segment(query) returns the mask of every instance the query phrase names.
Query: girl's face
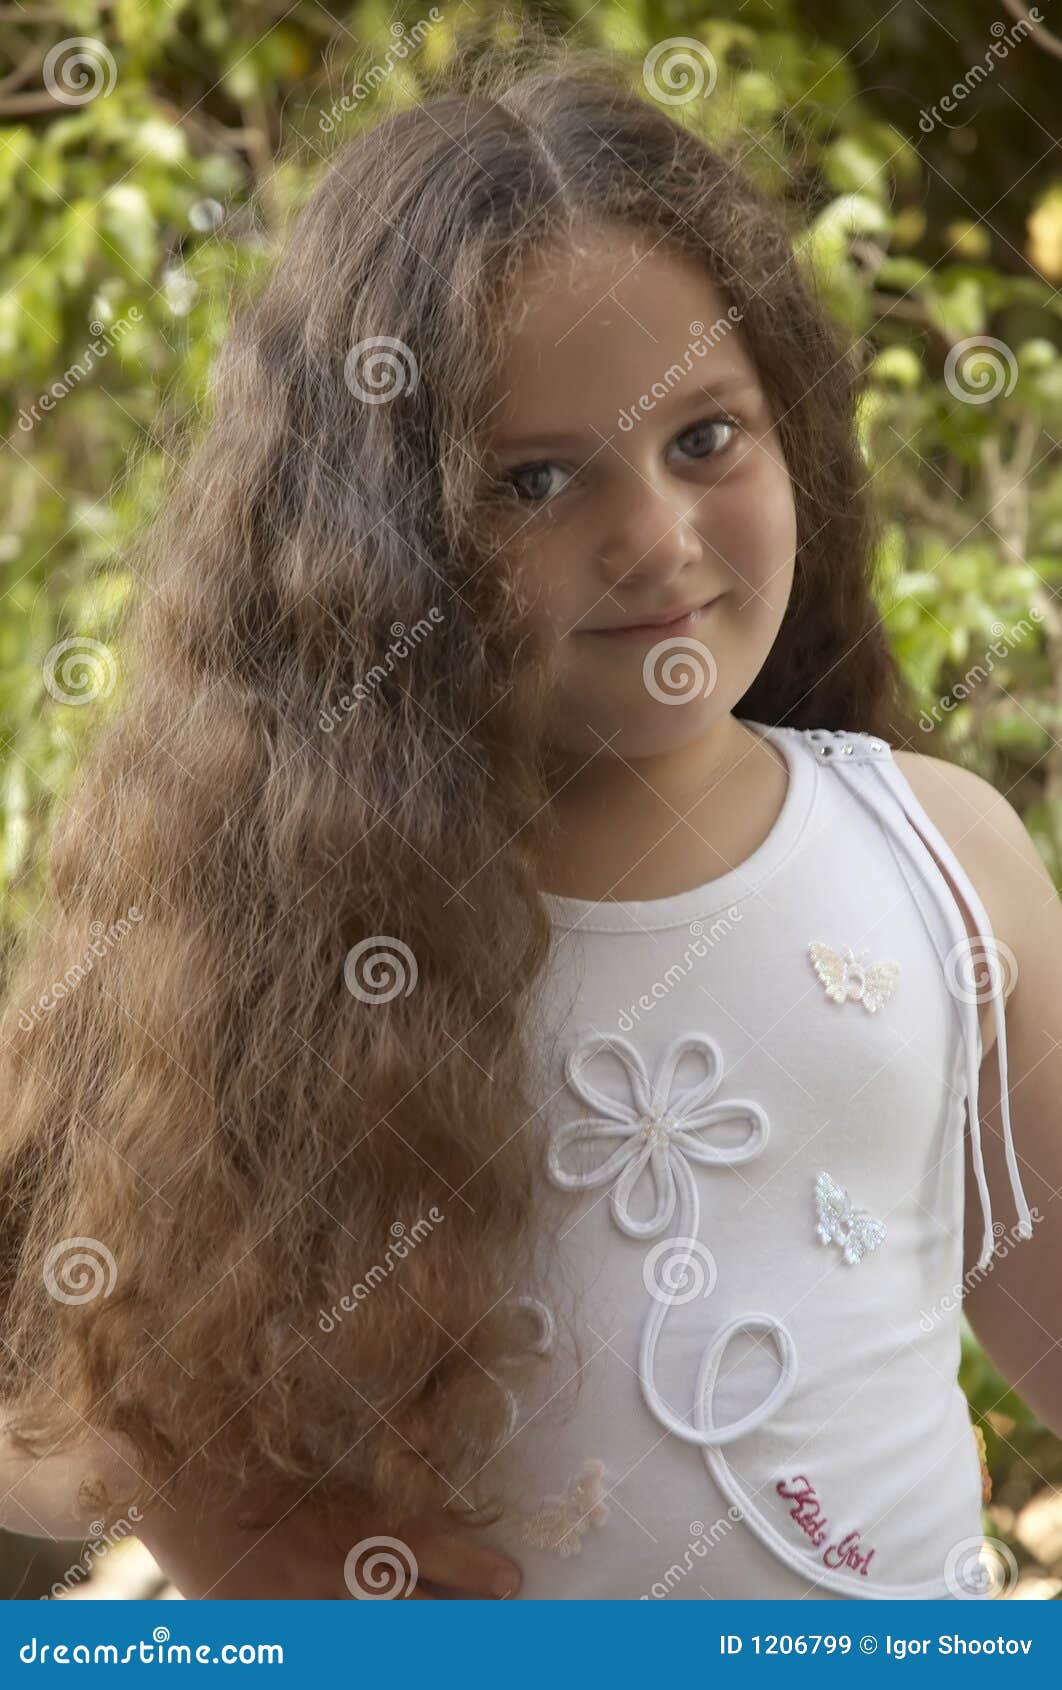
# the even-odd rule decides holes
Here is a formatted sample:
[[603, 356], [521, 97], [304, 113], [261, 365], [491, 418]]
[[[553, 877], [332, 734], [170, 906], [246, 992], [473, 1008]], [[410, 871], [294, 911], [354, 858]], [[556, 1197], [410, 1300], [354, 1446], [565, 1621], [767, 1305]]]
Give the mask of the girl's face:
[[[772, 417], [733, 314], [701, 265], [680, 253], [596, 231], [581, 251], [538, 253], [525, 265], [488, 432], [488, 467], [508, 491], [501, 518], [501, 545], [531, 595], [534, 627], [557, 649], [559, 684], [554, 741], [567, 752], [646, 757], [682, 749], [732, 710], [761, 669], [778, 632], [791, 588], [797, 533], [791, 485]], [[619, 634], [608, 632], [714, 601], [686, 623]]]

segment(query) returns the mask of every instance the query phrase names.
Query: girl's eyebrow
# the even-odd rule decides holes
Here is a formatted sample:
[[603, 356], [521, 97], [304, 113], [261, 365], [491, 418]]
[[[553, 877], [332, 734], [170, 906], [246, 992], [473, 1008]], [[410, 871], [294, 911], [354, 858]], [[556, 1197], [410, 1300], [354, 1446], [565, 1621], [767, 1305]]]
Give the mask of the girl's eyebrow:
[[[758, 384], [754, 372], [734, 372], [721, 375], [711, 382], [681, 389], [671, 397], [671, 408], [680, 409], [695, 399], [707, 398], [717, 400], [726, 394], [753, 388]], [[588, 444], [600, 444], [601, 437], [596, 434], [584, 437], [578, 434], [542, 431], [538, 433], [501, 438], [493, 447], [495, 453], [527, 448], [564, 447], [583, 448]], [[652, 410], [666, 410], [669, 402], [665, 400], [654, 400]], [[651, 409], [644, 414], [651, 415]]]

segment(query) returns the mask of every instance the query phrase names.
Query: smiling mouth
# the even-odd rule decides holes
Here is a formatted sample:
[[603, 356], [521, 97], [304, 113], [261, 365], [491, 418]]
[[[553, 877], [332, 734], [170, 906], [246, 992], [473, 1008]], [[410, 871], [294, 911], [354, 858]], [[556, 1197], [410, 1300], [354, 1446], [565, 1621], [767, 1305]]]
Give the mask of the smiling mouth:
[[702, 605], [666, 623], [644, 624], [624, 624], [617, 627], [583, 630], [586, 634], [616, 640], [629, 640], [644, 641], [650, 638], [660, 639], [692, 632], [702, 617], [720, 601], [724, 594], [718, 594]]

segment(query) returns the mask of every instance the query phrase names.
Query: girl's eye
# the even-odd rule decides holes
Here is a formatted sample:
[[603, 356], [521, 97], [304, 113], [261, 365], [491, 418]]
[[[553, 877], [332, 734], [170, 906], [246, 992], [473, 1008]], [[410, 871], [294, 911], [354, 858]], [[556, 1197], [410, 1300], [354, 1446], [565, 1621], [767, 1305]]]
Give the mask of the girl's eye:
[[[558, 489], [542, 485], [542, 477], [547, 479], [551, 471], [560, 469], [560, 466], [548, 460], [523, 466], [511, 472], [503, 485], [512, 496], [533, 503], [546, 502], [555, 495]], [[520, 485], [521, 477], [530, 479], [539, 478], [539, 486], [531, 490], [524, 490]]]
[[[712, 444], [707, 451], [693, 452], [693, 456], [717, 456], [729, 446], [737, 425], [734, 419], [720, 417], [698, 423], [678, 437], [683, 440], [703, 436], [711, 436]], [[719, 439], [720, 431], [725, 438]]]
[[[523, 465], [509, 472], [501, 484], [507, 495], [521, 501], [531, 503], [549, 503], [564, 487], [549, 487], [548, 480], [552, 471], [559, 471], [562, 477], [568, 473], [558, 464], [547, 459], [539, 462]], [[700, 422], [677, 436], [679, 440], [694, 441], [695, 445], [684, 449], [693, 457], [703, 459], [721, 455], [730, 444], [738, 425], [737, 420], [729, 417], [717, 417]], [[538, 485], [530, 488], [521, 485], [523, 478], [538, 479]], [[700, 445], [696, 444], [700, 436]]]

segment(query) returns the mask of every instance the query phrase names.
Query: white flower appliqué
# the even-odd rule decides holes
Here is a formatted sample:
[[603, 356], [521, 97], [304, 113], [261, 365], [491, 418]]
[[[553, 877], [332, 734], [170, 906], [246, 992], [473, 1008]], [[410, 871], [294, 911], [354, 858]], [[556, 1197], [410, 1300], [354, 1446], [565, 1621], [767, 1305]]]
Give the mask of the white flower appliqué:
[[863, 1209], [853, 1209], [847, 1191], [823, 1171], [818, 1174], [815, 1184], [815, 1197], [818, 1219], [816, 1231], [821, 1242], [826, 1245], [833, 1243], [842, 1246], [844, 1260], [851, 1265], [859, 1264], [864, 1255], [876, 1250], [886, 1236], [886, 1226]]
[[608, 1517], [608, 1507], [603, 1498], [604, 1463], [599, 1460], [591, 1460], [584, 1463], [561, 1495], [547, 1497], [540, 1508], [526, 1519], [522, 1534], [525, 1540], [537, 1547], [552, 1550], [564, 1557], [581, 1553], [583, 1536], [591, 1524], [599, 1528]]
[[[652, 1083], [638, 1050], [623, 1037], [589, 1034], [567, 1055], [566, 1074], [570, 1089], [598, 1112], [557, 1128], [548, 1149], [548, 1170], [555, 1185], [579, 1191], [613, 1182], [610, 1198], [612, 1217], [623, 1232], [634, 1238], [659, 1237], [679, 1212], [666, 1270], [646, 1281], [651, 1300], [640, 1345], [639, 1374], [647, 1404], [662, 1424], [684, 1440], [708, 1447], [743, 1437], [775, 1412], [796, 1382], [796, 1351], [788, 1328], [768, 1314], [750, 1314], [734, 1318], [718, 1332], [702, 1358], [694, 1396], [695, 1424], [677, 1417], [660, 1396], [654, 1377], [656, 1344], [669, 1307], [690, 1300], [683, 1289], [691, 1264], [696, 1275], [709, 1252], [699, 1237], [699, 1195], [692, 1165], [734, 1167], [760, 1154], [768, 1138], [769, 1120], [759, 1104], [741, 1099], [711, 1103], [723, 1073], [722, 1057], [714, 1041], [700, 1033], [680, 1036], [665, 1050]], [[757, 1407], [728, 1426], [711, 1425], [709, 1404], [725, 1349], [737, 1331], [769, 1333], [780, 1356], [779, 1379]], [[595, 1088], [585, 1071], [592, 1058], [606, 1052], [616, 1056], [626, 1072], [631, 1099], [615, 1099]], [[572, 1172], [563, 1163], [571, 1144], [600, 1140], [616, 1145], [599, 1165], [585, 1172]], [[675, 1072], [683, 1056], [691, 1051], [703, 1057], [707, 1071], [701, 1080], [685, 1087], [675, 1086]], [[629, 1206], [637, 1185], [648, 1169], [656, 1204], [648, 1218], [637, 1220]], [[734, 1122], [747, 1124], [746, 1138], [734, 1146], [714, 1144], [707, 1135], [715, 1126]], [[655, 1271], [662, 1245], [651, 1254]]]
[[857, 957], [849, 946], [845, 946], [841, 955], [821, 941], [812, 941], [808, 948], [812, 965], [829, 998], [841, 1004], [849, 1000], [860, 1001], [868, 1012], [873, 1013], [882, 1007], [892, 993], [899, 974], [899, 967], [895, 962], [885, 961], [868, 966], [862, 960], [870, 954], [864, 949]]

